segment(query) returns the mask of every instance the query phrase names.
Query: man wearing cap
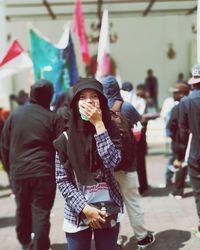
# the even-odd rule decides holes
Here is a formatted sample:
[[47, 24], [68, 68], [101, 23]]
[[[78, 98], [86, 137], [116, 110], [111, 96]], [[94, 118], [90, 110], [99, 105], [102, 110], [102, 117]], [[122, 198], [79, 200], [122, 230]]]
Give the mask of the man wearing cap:
[[177, 156], [179, 161], [179, 163], [183, 162], [185, 154], [185, 149], [187, 145], [187, 135], [189, 130], [192, 135], [190, 150], [188, 160], [189, 169], [189, 174], [194, 194], [196, 204], [197, 212], [199, 219], [198, 231], [198, 235], [200, 235], [200, 64], [196, 64], [193, 68], [192, 73], [192, 77], [189, 79], [188, 84], [191, 85], [192, 93], [188, 96], [183, 98], [180, 103], [179, 112], [180, 143], [179, 147], [179, 151]]

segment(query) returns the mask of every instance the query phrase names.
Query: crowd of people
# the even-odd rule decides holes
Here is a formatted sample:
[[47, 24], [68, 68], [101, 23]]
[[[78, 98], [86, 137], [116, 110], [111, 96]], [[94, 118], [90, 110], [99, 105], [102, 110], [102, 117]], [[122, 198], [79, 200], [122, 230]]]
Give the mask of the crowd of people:
[[[93, 78], [80, 78], [67, 93], [62, 93], [57, 99], [52, 110], [50, 107], [54, 91], [52, 83], [44, 79], [36, 82], [31, 88], [29, 97], [23, 90], [18, 96], [10, 95], [10, 101], [15, 101], [18, 105], [11, 113], [7, 112], [2, 124], [0, 145], [1, 159], [3, 166], [9, 177], [10, 185], [16, 201], [16, 234], [22, 250], [49, 250], [51, 245], [49, 237], [50, 227], [50, 213], [53, 206], [57, 187], [64, 199], [64, 209], [63, 228], [66, 238], [68, 250], [89, 250], [92, 238], [94, 238], [96, 250], [115, 250], [121, 243], [120, 224], [123, 220], [123, 215], [126, 211], [137, 242], [138, 249], [145, 249], [156, 241], [154, 233], [149, 230], [145, 224], [140, 198], [148, 189], [148, 183], [146, 171], [146, 156], [147, 152], [146, 131], [149, 119], [154, 119], [159, 116], [158, 97], [158, 81], [150, 68], [144, 83], [138, 84], [135, 89], [130, 81], [123, 82], [121, 89], [116, 77], [109, 75], [100, 82]], [[166, 135], [171, 138], [172, 152], [166, 170], [166, 187], [172, 186], [172, 178], [175, 172], [175, 181], [171, 197], [182, 198], [184, 191], [184, 184], [188, 171], [193, 189], [198, 215], [200, 219], [200, 160], [199, 145], [200, 129], [199, 125], [200, 103], [200, 64], [194, 66], [191, 79], [186, 84], [181, 73], [175, 86], [170, 89], [172, 96], [166, 106], [167, 111], [162, 108], [161, 115], [166, 121]], [[198, 228], [200, 234], [200, 222]]]

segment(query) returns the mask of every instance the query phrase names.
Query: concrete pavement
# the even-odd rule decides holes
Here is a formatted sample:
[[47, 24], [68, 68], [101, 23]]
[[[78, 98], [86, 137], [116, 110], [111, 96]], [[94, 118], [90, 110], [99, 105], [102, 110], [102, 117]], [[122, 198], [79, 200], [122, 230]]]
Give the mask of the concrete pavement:
[[[150, 188], [146, 195], [140, 199], [145, 215], [145, 220], [147, 228], [156, 232], [156, 242], [151, 246], [147, 248], [150, 250], [176, 250], [180, 249], [187, 250], [200, 250], [200, 240], [196, 239], [191, 233], [192, 229], [197, 226], [198, 222], [194, 199], [190, 188], [185, 188], [185, 195], [182, 200], [178, 200], [168, 197], [170, 190], [163, 188], [165, 167], [167, 162], [167, 156], [164, 155], [163, 146], [156, 146], [161, 154], [152, 154], [147, 156], [147, 166], [148, 180]], [[14, 199], [10, 197], [10, 189], [5, 187], [9, 184], [8, 183], [6, 174], [2, 171], [0, 171], [0, 236], [0, 250], [19, 250], [19, 245], [16, 239], [15, 230], [15, 203]], [[50, 235], [52, 246], [52, 250], [66, 250], [66, 246], [64, 234], [62, 230], [63, 212], [63, 200], [58, 191], [52, 212], [51, 219], [51, 230]], [[132, 250], [136, 249], [136, 241], [126, 215], [122, 223], [123, 247], [124, 250]], [[154, 148], [155, 146], [150, 146], [148, 151], [152, 152], [159, 151]]]

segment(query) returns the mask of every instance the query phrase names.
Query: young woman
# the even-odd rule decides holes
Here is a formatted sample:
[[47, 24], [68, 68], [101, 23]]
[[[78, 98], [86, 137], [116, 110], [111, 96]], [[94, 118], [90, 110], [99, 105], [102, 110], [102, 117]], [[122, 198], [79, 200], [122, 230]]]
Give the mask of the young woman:
[[[89, 250], [93, 233], [94, 235], [95, 245], [97, 250], [116, 250], [119, 227], [119, 223], [120, 212], [123, 212], [123, 203], [119, 188], [114, 178], [114, 169], [121, 160], [121, 156], [119, 132], [115, 124], [111, 121], [110, 112], [107, 104], [107, 100], [103, 94], [101, 83], [91, 78], [82, 78], [74, 85], [74, 94], [70, 105], [71, 109], [71, 113], [68, 125], [67, 136], [62, 135], [56, 140], [54, 144], [59, 156], [56, 159], [56, 179], [58, 187], [63, 196], [65, 201], [64, 220], [63, 228], [66, 234], [68, 250]], [[120, 211], [116, 220], [109, 221], [108, 213], [92, 205], [97, 202], [102, 202], [109, 203]], [[86, 220], [86, 225], [81, 224], [83, 216]]]

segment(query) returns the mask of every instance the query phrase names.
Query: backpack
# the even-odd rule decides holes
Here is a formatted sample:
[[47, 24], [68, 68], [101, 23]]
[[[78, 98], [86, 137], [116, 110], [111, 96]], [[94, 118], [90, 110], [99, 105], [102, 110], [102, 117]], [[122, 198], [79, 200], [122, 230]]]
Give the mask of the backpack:
[[125, 117], [121, 112], [121, 106], [123, 102], [118, 100], [117, 99], [114, 103], [114, 104], [110, 110], [111, 114], [111, 120], [114, 121], [120, 132], [121, 148], [121, 157], [122, 157], [121, 161], [117, 167], [116, 166], [116, 170], [118, 170], [131, 171], [135, 169], [134, 164], [136, 157], [136, 141], [132, 131], [132, 125], [129, 120], [125, 118]]

